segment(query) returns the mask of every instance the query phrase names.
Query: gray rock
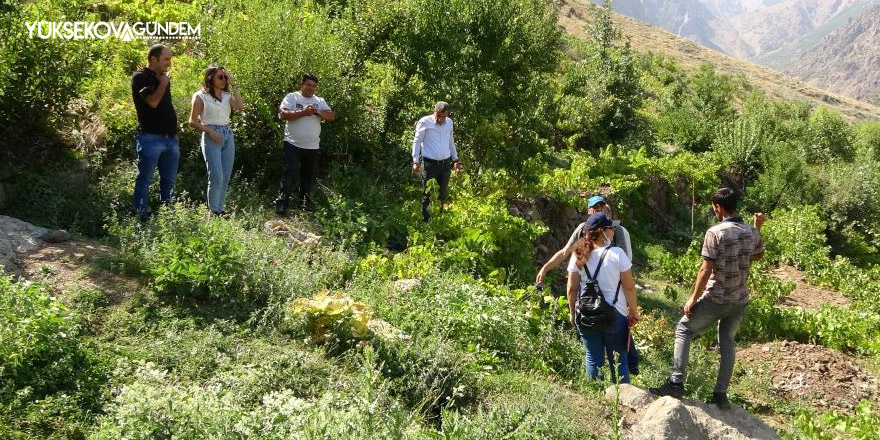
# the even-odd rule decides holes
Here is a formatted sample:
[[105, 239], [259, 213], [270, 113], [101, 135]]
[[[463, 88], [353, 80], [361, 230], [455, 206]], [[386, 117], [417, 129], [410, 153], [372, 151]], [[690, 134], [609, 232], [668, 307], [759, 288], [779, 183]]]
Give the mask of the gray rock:
[[70, 241], [72, 237], [70, 233], [64, 230], [50, 230], [40, 238], [47, 243], [61, 243], [65, 242]]
[[0, 215], [0, 264], [8, 271], [13, 271], [17, 268], [14, 262], [16, 253], [25, 253], [33, 251], [43, 244], [42, 237], [46, 235], [49, 231], [48, 229], [36, 226], [15, 218]]
[[[645, 408], [654, 402], [657, 398], [648, 391], [629, 384], [620, 384], [619, 389], [619, 394], [620, 404], [626, 407], [638, 410]], [[606, 388], [605, 393], [605, 398], [613, 403], [616, 398], [616, 393], [615, 386], [613, 385]]]
[[[628, 384], [621, 384], [620, 389], [620, 405], [642, 414], [641, 418], [635, 423], [625, 437], [634, 440], [698, 440], [779, 440], [778, 434], [762, 421], [736, 405], [728, 410], [721, 410], [716, 405], [685, 399], [676, 399], [668, 396], [656, 398], [648, 392]], [[609, 386], [605, 392], [605, 397], [610, 401], [615, 402], [615, 386]]]
[[395, 289], [405, 293], [421, 285], [421, 279], [402, 279], [394, 282], [393, 284]]
[[701, 440], [708, 439], [693, 419], [687, 407], [680, 400], [667, 396], [659, 398], [649, 406], [641, 420], [632, 427], [631, 440]]

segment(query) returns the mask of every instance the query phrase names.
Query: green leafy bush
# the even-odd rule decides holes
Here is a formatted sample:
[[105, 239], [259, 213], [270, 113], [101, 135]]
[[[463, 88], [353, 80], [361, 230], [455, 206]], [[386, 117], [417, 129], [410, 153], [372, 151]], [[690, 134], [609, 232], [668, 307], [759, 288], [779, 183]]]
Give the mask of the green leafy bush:
[[685, 285], [692, 284], [696, 277], [702, 262], [700, 254], [702, 245], [702, 237], [692, 240], [688, 248], [683, 254], [677, 255], [664, 249], [655, 247], [651, 251], [651, 263], [658, 271], [661, 276], [681, 285]]
[[830, 411], [820, 415], [814, 414], [809, 411], [801, 411], [794, 417], [794, 427], [796, 431], [797, 438], [808, 440], [830, 440], [840, 438], [847, 438], [857, 440], [868, 440], [880, 437], [880, 421], [871, 401], [863, 400], [858, 405], [854, 415], [846, 415], [836, 411]]
[[89, 351], [83, 348], [78, 337], [77, 319], [40, 285], [25, 282], [15, 283], [7, 276], [0, 276], [0, 433], [5, 438], [29, 439], [70, 437], [80, 439], [99, 410], [102, 390], [105, 380], [102, 369]]
[[148, 272], [153, 278], [154, 286], [158, 291], [197, 296], [203, 293], [219, 299], [228, 299], [247, 295], [247, 287], [246, 275], [241, 258], [241, 248], [232, 228], [226, 227], [219, 221], [206, 221], [186, 212], [183, 208], [168, 213], [157, 218], [157, 239]]
[[863, 354], [873, 354], [880, 353], [880, 345], [877, 341], [880, 334], [880, 315], [874, 312], [853, 310], [829, 306], [823, 307], [817, 311], [798, 308], [785, 308], [775, 307], [764, 301], [753, 301], [749, 306], [744, 322], [739, 333], [744, 339], [756, 341], [771, 341], [777, 339], [787, 339], [820, 344], [832, 348]]
[[263, 225], [258, 221], [260, 230], [249, 230], [241, 220], [211, 218], [205, 210], [186, 206], [181, 203], [170, 209], [162, 209], [154, 221], [145, 226], [129, 219], [111, 223], [110, 232], [121, 246], [121, 251], [112, 264], [132, 273], [145, 273], [152, 276], [154, 287], [159, 291], [196, 299], [213, 298], [221, 301], [209, 303], [240, 318], [249, 318], [262, 325], [275, 326], [285, 315], [285, 308], [293, 298], [310, 296], [323, 288], [340, 284], [354, 270], [353, 261], [346, 253], [322, 246], [307, 248], [297, 246], [292, 240], [271, 236], [262, 231]]
[[547, 319], [539, 323], [534, 322], [534, 303], [526, 296], [500, 288], [487, 288], [488, 283], [482, 283], [462, 274], [435, 273], [424, 278], [418, 286], [403, 295], [390, 285], [377, 290], [374, 278], [366, 277], [358, 279], [352, 296], [365, 302], [380, 316], [415, 339], [434, 338], [447, 341], [459, 350], [473, 356], [478, 364], [487, 372], [503, 368], [535, 368], [551, 372], [578, 373], [581, 363], [570, 354], [581, 346], [570, 329], [560, 330], [555, 318], [546, 315], [552, 312], [536, 312]]
[[677, 147], [696, 152], [708, 151], [712, 146], [717, 126], [731, 119], [735, 113], [731, 103], [735, 93], [741, 86], [728, 75], [717, 73], [712, 63], [704, 62], [696, 73], [685, 79], [686, 91], [670, 100], [661, 103], [656, 127], [658, 139]]
[[880, 160], [880, 122], [870, 121], [866, 121], [855, 127], [855, 138], [854, 142], [858, 154], [876, 160]]
[[569, 44], [580, 50], [577, 60], [564, 62], [556, 99], [558, 115], [555, 136], [562, 138], [558, 143], [577, 150], [605, 148], [608, 144], [621, 144], [642, 137], [647, 125], [639, 111], [644, 93], [639, 80], [636, 56], [628, 42], [621, 43], [622, 33], [612, 22], [612, 11], [610, 4], [592, 9], [593, 19], [586, 29], [590, 39], [587, 44], [572, 39]]
[[76, 341], [77, 330], [75, 318], [40, 285], [27, 283], [14, 283], [4, 275], [0, 280], [0, 291], [2, 295], [0, 306], [0, 370], [3, 378], [0, 394], [6, 395], [23, 388], [30, 387], [35, 394], [40, 395], [63, 387], [82, 359]]
[[40, 21], [74, 21], [93, 18], [93, 14], [80, 8], [80, 2], [68, 0], [62, 1], [12, 2], [13, 10], [0, 12], [0, 28], [5, 36], [0, 44], [0, 56], [5, 62], [0, 71], [0, 122], [0, 134], [8, 144], [0, 152], [2, 160], [44, 160], [60, 149], [53, 141], [57, 138], [52, 121], [56, 121], [64, 115], [69, 101], [76, 96], [79, 84], [91, 73], [90, 59], [95, 56], [97, 43], [84, 41], [73, 44], [61, 39], [42, 39], [36, 35], [31, 39], [25, 23]]
[[801, 206], [775, 211], [772, 215], [772, 220], [766, 222], [761, 231], [762, 240], [765, 246], [765, 258], [769, 261], [793, 265], [803, 270], [810, 268], [827, 261], [829, 249], [825, 244], [825, 234], [826, 224], [818, 206]]
[[823, 201], [822, 186], [818, 177], [812, 172], [811, 168], [798, 152], [787, 143], [780, 141], [764, 145], [760, 155], [760, 172], [746, 189], [743, 200], [741, 210], [748, 212], [768, 212], [783, 208], [793, 208], [797, 206], [814, 204]]
[[[838, 245], [837, 248], [856, 248], [845, 241], [862, 240], [867, 248], [861, 252], [874, 255], [878, 250], [878, 243], [880, 243], [880, 161], [866, 159], [853, 163], [838, 163], [825, 168], [824, 181], [825, 202], [824, 206], [827, 210], [830, 237], [836, 242], [844, 241], [844, 246]], [[847, 235], [853, 237], [847, 240]]]
[[801, 146], [801, 151], [806, 160], [810, 163], [820, 163], [839, 160], [848, 162], [853, 159], [855, 152], [853, 145], [853, 135], [851, 127], [841, 114], [823, 107], [818, 107], [810, 114], [808, 129], [808, 142]]
[[362, 369], [354, 388], [330, 390], [315, 399], [305, 398], [285, 389], [268, 392], [255, 404], [242, 400], [241, 396], [218, 385], [178, 384], [164, 371], [150, 364], [143, 364], [136, 373], [137, 380], [122, 388], [117, 398], [109, 407], [98, 428], [89, 438], [95, 440], [108, 439], [152, 439], [173, 436], [183, 440], [212, 438], [263, 439], [317, 439], [345, 437], [360, 438], [406, 438], [406, 434], [413, 431], [413, 421], [409, 412], [388, 395], [388, 383], [384, 382], [369, 359]]

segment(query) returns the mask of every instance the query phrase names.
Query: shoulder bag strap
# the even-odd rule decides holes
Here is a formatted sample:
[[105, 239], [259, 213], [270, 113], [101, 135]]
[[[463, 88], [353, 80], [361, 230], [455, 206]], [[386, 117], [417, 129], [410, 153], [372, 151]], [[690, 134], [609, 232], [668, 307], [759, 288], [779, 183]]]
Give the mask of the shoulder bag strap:
[[621, 282], [619, 279], [615, 293], [614, 302], [613, 300], [612, 305], [616, 304], [616, 303], [618, 300], [620, 290], [621, 286]]
[[[596, 280], [596, 278], [599, 272], [604, 261], [606, 255], [611, 246], [608, 246], [604, 248], [602, 253], [601, 253], [599, 261], [595, 270], [591, 278], [589, 275], [589, 272], [585, 270], [587, 273], [588, 277], [592, 280]], [[586, 263], [585, 265], [585, 269], [586, 269]]]

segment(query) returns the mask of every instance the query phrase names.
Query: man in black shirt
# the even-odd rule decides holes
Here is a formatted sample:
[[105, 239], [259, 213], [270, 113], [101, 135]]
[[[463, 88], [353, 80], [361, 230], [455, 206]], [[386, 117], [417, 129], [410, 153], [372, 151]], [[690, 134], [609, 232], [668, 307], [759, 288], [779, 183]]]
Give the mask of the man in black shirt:
[[172, 104], [170, 79], [166, 72], [171, 64], [172, 51], [167, 47], [157, 43], [151, 47], [148, 53], [148, 66], [133, 73], [131, 82], [133, 99], [138, 119], [138, 129], [136, 137], [136, 149], [138, 157], [138, 175], [135, 183], [133, 209], [134, 214], [145, 220], [149, 217], [148, 202], [148, 189], [152, 181], [154, 171], [158, 166], [160, 179], [160, 200], [166, 203], [170, 201], [176, 179], [180, 154], [178, 141], [176, 136], [177, 128], [176, 114]]

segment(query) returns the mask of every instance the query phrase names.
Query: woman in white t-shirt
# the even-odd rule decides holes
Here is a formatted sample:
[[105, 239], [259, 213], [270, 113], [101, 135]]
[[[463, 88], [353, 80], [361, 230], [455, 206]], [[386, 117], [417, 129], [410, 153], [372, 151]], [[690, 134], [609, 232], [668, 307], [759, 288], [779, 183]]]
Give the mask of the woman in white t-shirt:
[[[581, 339], [586, 351], [586, 369], [589, 379], [602, 378], [600, 369], [608, 358], [612, 382], [618, 374], [621, 383], [629, 383], [629, 370], [627, 356], [627, 343], [629, 339], [629, 328], [639, 320], [639, 316], [635, 294], [635, 285], [631, 269], [632, 265], [624, 250], [611, 246], [615, 225], [604, 212], [591, 215], [585, 223], [586, 235], [578, 241], [568, 267], [569, 276], [567, 293], [570, 311], [570, 318]], [[577, 324], [576, 301], [588, 278], [593, 276], [604, 252], [605, 256], [596, 278], [599, 288], [608, 304], [612, 305], [615, 310], [615, 318], [609, 327], [602, 331], [590, 331], [581, 329]], [[618, 365], [617, 374], [612, 367]]]
[[205, 70], [202, 88], [193, 94], [189, 125], [202, 132], [201, 141], [201, 149], [206, 164], [208, 177], [207, 202], [211, 213], [215, 215], [225, 215], [225, 199], [235, 157], [235, 146], [233, 133], [229, 127], [231, 109], [241, 110], [244, 104], [240, 93], [230, 73], [221, 66], [211, 66]]

